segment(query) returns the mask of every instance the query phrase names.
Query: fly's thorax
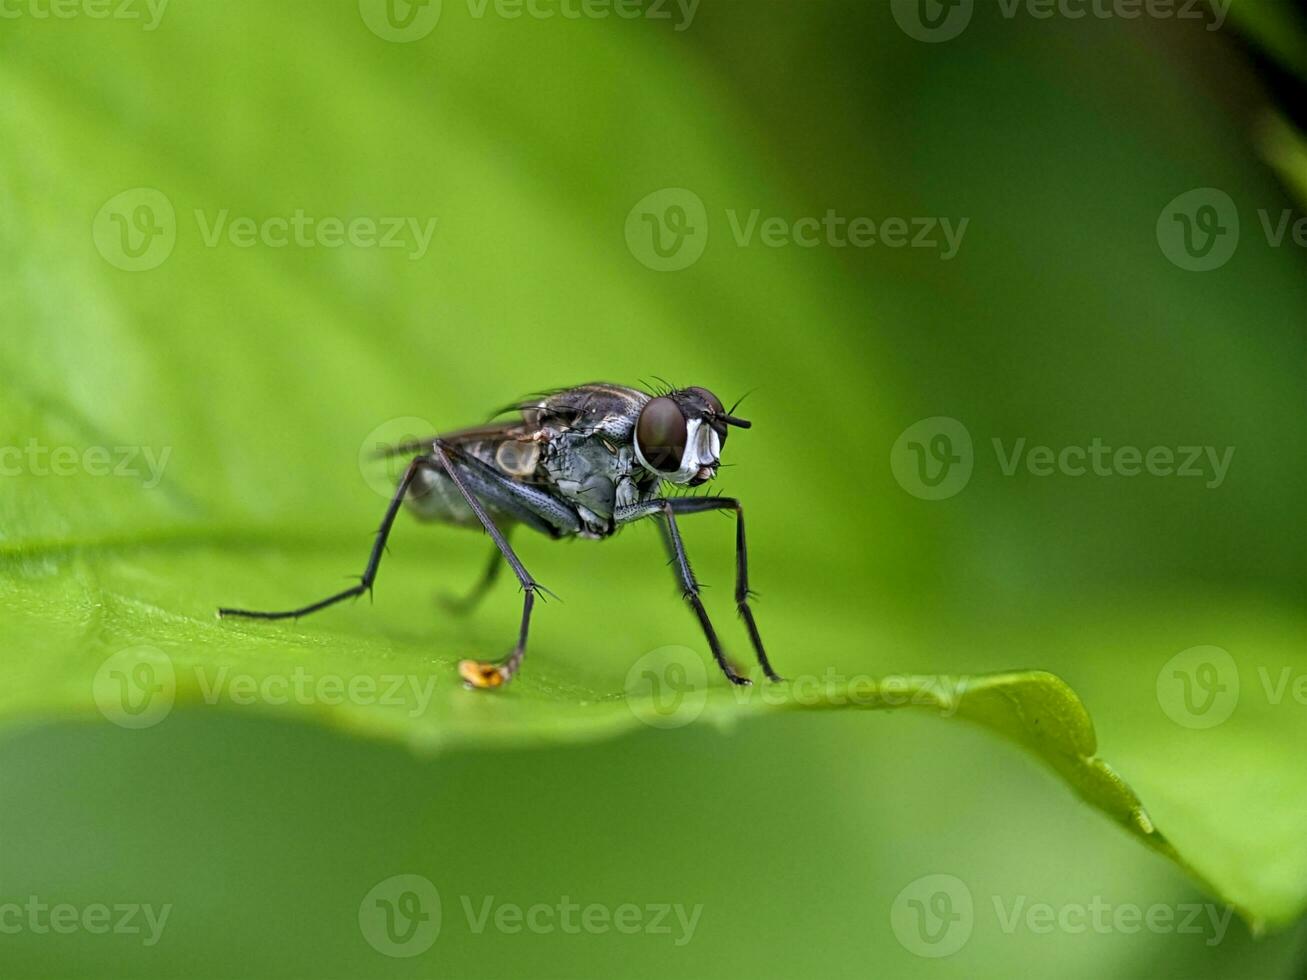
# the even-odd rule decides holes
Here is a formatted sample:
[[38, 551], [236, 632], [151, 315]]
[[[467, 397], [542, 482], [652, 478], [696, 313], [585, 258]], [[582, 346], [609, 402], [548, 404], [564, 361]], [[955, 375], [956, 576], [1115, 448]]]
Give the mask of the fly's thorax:
[[544, 452], [542, 465], [557, 492], [573, 505], [584, 522], [593, 530], [608, 530], [617, 501], [619, 484], [628, 478], [634, 467], [633, 451], [629, 445], [620, 445], [594, 432], [562, 431], [550, 439]]

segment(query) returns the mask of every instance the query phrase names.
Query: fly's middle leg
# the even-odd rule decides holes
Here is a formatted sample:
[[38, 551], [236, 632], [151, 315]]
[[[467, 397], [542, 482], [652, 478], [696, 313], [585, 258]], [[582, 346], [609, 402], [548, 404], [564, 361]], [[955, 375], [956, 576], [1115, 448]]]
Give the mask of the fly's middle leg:
[[505, 536], [487, 512], [480, 498], [496, 500], [503, 496], [505, 488], [497, 486], [492, 478], [475, 466], [463, 465], [453, 460], [447, 447], [438, 439], [433, 445], [430, 458], [449, 478], [492, 539], [503, 558], [517, 577], [524, 594], [522, 619], [516, 644], [511, 652], [500, 661], [462, 660], [459, 665], [459, 673], [467, 685], [476, 689], [491, 689], [501, 687], [511, 681], [519, 669], [525, 654], [531, 616], [536, 593], [545, 589], [535, 581], [519, 560]]

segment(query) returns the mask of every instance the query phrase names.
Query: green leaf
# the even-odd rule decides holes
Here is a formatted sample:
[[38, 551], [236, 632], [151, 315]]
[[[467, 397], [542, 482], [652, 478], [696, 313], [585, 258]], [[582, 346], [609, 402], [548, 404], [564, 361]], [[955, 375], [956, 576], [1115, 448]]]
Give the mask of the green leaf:
[[[450, 564], [437, 553], [416, 561], [411, 544], [389, 559], [376, 609], [362, 604], [290, 625], [216, 620], [211, 597], [284, 605], [306, 595], [300, 582], [330, 582], [326, 568], [345, 567], [358, 551], [284, 541], [269, 545], [178, 540], [170, 543], [12, 555], [1, 601], [11, 633], [0, 715], [11, 720], [79, 716], [135, 727], [165, 723], [174, 706], [274, 713], [402, 742], [421, 752], [590, 740], [633, 730], [711, 723], [723, 729], [779, 710], [846, 711], [912, 708], [981, 725], [1037, 756], [1080, 797], [1145, 844], [1179, 864], [1212, 895], [1229, 902], [1255, 927], [1284, 924], [1296, 914], [1303, 848], [1286, 822], [1260, 877], [1249, 877], [1239, 834], [1224, 827], [1190, 855], [1177, 850], [1124, 779], [1101, 758], [1090, 715], [1067, 683], [1044, 670], [966, 675], [852, 675], [848, 659], [802, 653], [804, 635], [829, 651], [858, 642], [858, 626], [822, 609], [823, 628], [809, 622], [816, 610], [791, 599], [760, 606], [777, 661], [794, 679], [783, 684], [732, 688], [719, 678], [701, 649], [684, 646], [694, 625], [671, 594], [621, 581], [621, 555], [599, 555], [585, 567], [595, 578], [576, 601], [542, 607], [526, 671], [507, 690], [490, 694], [463, 689], [455, 670], [458, 658], [496, 656], [513, 633], [517, 602], [510, 588], [500, 589], [473, 622], [452, 625], [433, 603], [425, 584], [435, 566]], [[1161, 780], [1171, 751], [1157, 738], [1155, 755], [1134, 753], [1153, 781]], [[1189, 790], [1216, 812], [1225, 804], [1211, 786]], [[605, 549], [648, 551], [652, 541], [621, 541]], [[453, 571], [470, 581], [477, 562], [455, 561]], [[621, 629], [601, 621], [614, 606], [623, 608]], [[655, 648], [642, 652], [636, 637], [660, 637]], [[662, 572], [657, 559], [644, 563], [651, 575]], [[1200, 825], [1208, 823], [1201, 809], [1188, 815]], [[1169, 795], [1189, 776], [1173, 775]]]

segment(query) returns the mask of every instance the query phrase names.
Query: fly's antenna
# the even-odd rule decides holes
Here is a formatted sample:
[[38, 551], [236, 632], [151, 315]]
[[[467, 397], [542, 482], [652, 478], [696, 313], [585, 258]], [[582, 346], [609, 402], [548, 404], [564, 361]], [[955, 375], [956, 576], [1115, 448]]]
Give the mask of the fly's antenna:
[[736, 401], [726, 413], [729, 416], [734, 415], [736, 410], [742, 402], [758, 390], [758, 388], [753, 388], [748, 391], [737, 399]]
[[728, 411], [714, 414], [714, 418], [728, 425], [746, 429], [751, 428], [752, 422], [738, 417], [733, 414], [741, 403], [758, 389], [754, 388], [738, 398]]

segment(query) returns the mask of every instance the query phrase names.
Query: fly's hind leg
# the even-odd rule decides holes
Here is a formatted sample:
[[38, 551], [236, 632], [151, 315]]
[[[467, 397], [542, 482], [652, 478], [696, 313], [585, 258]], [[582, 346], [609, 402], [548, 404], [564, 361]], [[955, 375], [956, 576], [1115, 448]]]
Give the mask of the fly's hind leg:
[[271, 620], [297, 619], [329, 607], [343, 601], [357, 597], [372, 590], [385, 549], [396, 518], [410, 487], [421, 468], [429, 463], [423, 458], [417, 458], [409, 463], [379, 528], [367, 566], [357, 585], [322, 600], [294, 610], [274, 612], [264, 612], [225, 608], [217, 610], [220, 618], [235, 617]]
[[[467, 594], [461, 596], [448, 593], [439, 594], [436, 599], [446, 611], [454, 615], [463, 616], [475, 609], [489, 592], [497, 580], [505, 562], [502, 554], [496, 546], [491, 552], [487, 563], [480, 577]], [[511, 526], [503, 530], [506, 541], [511, 535]]]

